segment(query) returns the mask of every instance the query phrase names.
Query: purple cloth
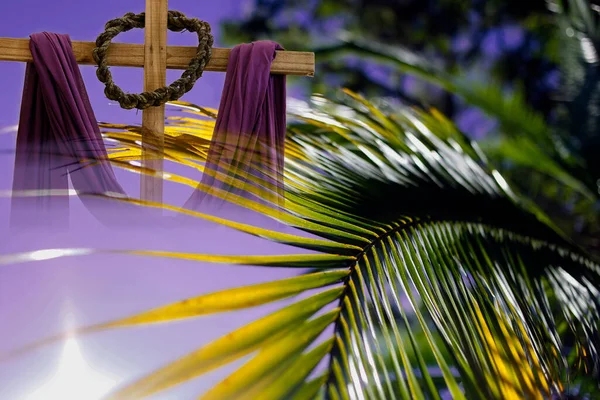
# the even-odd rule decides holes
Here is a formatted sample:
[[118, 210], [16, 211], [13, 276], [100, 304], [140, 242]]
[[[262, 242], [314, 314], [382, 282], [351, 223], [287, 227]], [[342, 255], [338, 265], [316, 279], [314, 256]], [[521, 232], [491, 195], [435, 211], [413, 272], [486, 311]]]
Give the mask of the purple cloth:
[[[36, 196], [26, 197], [12, 196], [11, 226], [49, 225], [62, 228], [68, 224], [68, 196], [45, 196], [47, 190], [68, 190], [68, 175], [74, 188], [79, 193], [126, 195], [113, 172], [68, 36], [45, 32], [31, 35], [30, 46], [33, 59], [27, 66], [17, 140], [13, 191], [38, 191]], [[208, 154], [206, 168], [220, 172], [217, 180], [205, 172], [199, 187], [185, 204], [186, 208], [199, 210], [213, 189], [236, 190], [242, 194], [247, 193], [243, 185], [256, 185], [256, 179], [274, 195], [268, 195], [266, 200], [280, 202], [282, 198], [285, 127], [285, 76], [270, 75], [270, 66], [280, 45], [269, 40], [240, 45], [232, 50], [214, 134]], [[115, 207], [120, 210], [129, 206], [121, 202], [107, 206], [107, 199], [82, 196], [82, 202], [101, 221], [109, 224], [121, 222], [123, 213], [115, 213]], [[147, 218], [148, 214], [137, 208], [127, 215]], [[231, 188], [232, 175], [245, 184]], [[212, 189], [202, 191], [203, 184]]]
[[[259, 199], [281, 205], [283, 198], [283, 178], [284, 144], [286, 124], [286, 75], [270, 75], [270, 67], [277, 50], [284, 50], [277, 42], [261, 41], [248, 44], [241, 44], [232, 49], [229, 60], [225, 82], [214, 133], [208, 153], [205, 167], [211, 172], [221, 173], [216, 180], [214, 174], [205, 173], [200, 183], [211, 187], [208, 191], [197, 190], [186, 203], [184, 207], [197, 210], [201, 202], [214, 199], [211, 195], [212, 191], [218, 189], [248, 197], [248, 187], [259, 187], [261, 195]], [[232, 188], [231, 183], [234, 179], [239, 184]]]

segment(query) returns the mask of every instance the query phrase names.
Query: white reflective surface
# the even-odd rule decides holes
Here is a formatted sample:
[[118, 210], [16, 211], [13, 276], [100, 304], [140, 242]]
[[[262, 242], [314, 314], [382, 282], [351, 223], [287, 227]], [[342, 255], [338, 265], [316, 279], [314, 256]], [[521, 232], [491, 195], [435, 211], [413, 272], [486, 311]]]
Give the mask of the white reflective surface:
[[65, 343], [57, 368], [56, 373], [46, 382], [44, 382], [30, 394], [26, 396], [26, 400], [47, 400], [51, 399], [72, 400], [96, 400], [101, 398], [109, 392], [118, 383], [116, 379], [107, 376], [93, 369], [86, 361], [82, 355], [79, 345], [75, 338], [70, 338]]

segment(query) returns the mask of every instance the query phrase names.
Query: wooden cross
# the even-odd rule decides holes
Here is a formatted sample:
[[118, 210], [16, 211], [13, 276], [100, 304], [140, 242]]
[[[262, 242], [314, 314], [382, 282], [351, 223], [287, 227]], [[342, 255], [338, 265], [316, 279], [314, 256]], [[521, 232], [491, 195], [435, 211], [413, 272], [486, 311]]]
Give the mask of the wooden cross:
[[[145, 36], [144, 45], [111, 43], [107, 57], [108, 64], [112, 66], [144, 67], [144, 91], [153, 91], [166, 85], [166, 69], [187, 69], [190, 60], [196, 55], [196, 47], [178, 46], [167, 46], [167, 28], [168, 0], [146, 0], [145, 21]], [[141, 174], [140, 198], [155, 202], [162, 202], [163, 189], [164, 133], [165, 109], [164, 105], [143, 110], [142, 123], [142, 166], [147, 169], [156, 171], [155, 175]], [[271, 67], [271, 73], [288, 75], [313, 76], [315, 68], [315, 53], [286, 51], [278, 51]], [[0, 38], [0, 61], [12, 61], [29, 62], [33, 61], [30, 51], [28, 39]], [[92, 53], [96, 43], [90, 42], [73, 41], [72, 43], [77, 62], [86, 65], [95, 65]], [[226, 71], [230, 49], [213, 48], [211, 58], [204, 71]]]

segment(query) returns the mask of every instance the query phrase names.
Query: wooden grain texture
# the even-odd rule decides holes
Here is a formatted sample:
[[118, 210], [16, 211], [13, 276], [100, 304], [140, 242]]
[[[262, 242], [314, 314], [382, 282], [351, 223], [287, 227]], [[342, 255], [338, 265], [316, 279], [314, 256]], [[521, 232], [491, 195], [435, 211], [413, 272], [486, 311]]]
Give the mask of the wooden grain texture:
[[[313, 52], [278, 51], [275, 59], [271, 67], [271, 73], [301, 76], [314, 76], [315, 68], [315, 57]], [[112, 43], [108, 49], [107, 61], [110, 66], [144, 67], [144, 45], [136, 44]], [[29, 39], [0, 38], [0, 61], [10, 61], [31, 62], [32, 58], [29, 48]], [[166, 50], [167, 54], [167, 61], [166, 68], [171, 69], [186, 69], [190, 61], [196, 53], [196, 47], [188, 46], [168, 46]], [[73, 49], [78, 63], [84, 65], [96, 65], [91, 55], [96, 43], [91, 42], [72, 41]], [[213, 48], [211, 59], [204, 70], [208, 71], [225, 72], [227, 67], [229, 56], [231, 49]]]
[[[142, 115], [142, 155], [141, 159], [143, 168], [154, 171], [154, 174], [141, 174], [140, 198], [152, 202], [162, 203], [163, 190], [164, 139], [165, 105], [144, 109]], [[146, 0], [145, 23], [144, 64], [144, 91], [153, 91], [166, 85], [167, 38], [168, 0]]]

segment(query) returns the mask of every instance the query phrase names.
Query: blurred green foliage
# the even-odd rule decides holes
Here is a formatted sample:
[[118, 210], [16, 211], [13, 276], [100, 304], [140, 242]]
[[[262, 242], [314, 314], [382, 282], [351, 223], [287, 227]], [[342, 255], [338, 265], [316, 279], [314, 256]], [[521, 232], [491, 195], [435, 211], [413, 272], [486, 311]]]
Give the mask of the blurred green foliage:
[[598, 52], [600, 48], [599, 8], [595, 3], [582, 0], [549, 0], [545, 1], [387, 0], [363, 1], [339, 0], [249, 0], [242, 20], [229, 20], [224, 23], [225, 39], [231, 43], [263, 39], [276, 40], [289, 49], [315, 51], [317, 58], [316, 78], [309, 81], [310, 91], [333, 97], [337, 87], [345, 87], [363, 94], [380, 106], [387, 104], [393, 109], [399, 102], [426, 108], [435, 107], [451, 119], [472, 138], [476, 138], [481, 149], [512, 185], [538, 205], [570, 235], [595, 254], [600, 254], [600, 156], [600, 137], [598, 133], [600, 110]]
[[[507, 89], [522, 87], [528, 103], [545, 116], [549, 116], [554, 105], [553, 93], [556, 88], [556, 65], [559, 49], [553, 16], [544, 1], [414, 0], [250, 0], [245, 16], [240, 20], [229, 20], [224, 23], [224, 38], [232, 44], [266, 38], [278, 41], [288, 48], [298, 50], [314, 50], [334, 43], [343, 35], [349, 34], [367, 41], [402, 47], [420, 54], [447, 71], [461, 71], [483, 80], [493, 79]], [[324, 61], [318, 60], [316, 78], [311, 81], [313, 90], [325, 94], [332, 83], [369, 96], [394, 96], [410, 102], [434, 105], [452, 118], [464, 110], [463, 104], [452, 93], [437, 91], [393, 69], [382, 69], [370, 62], [349, 55]]]

